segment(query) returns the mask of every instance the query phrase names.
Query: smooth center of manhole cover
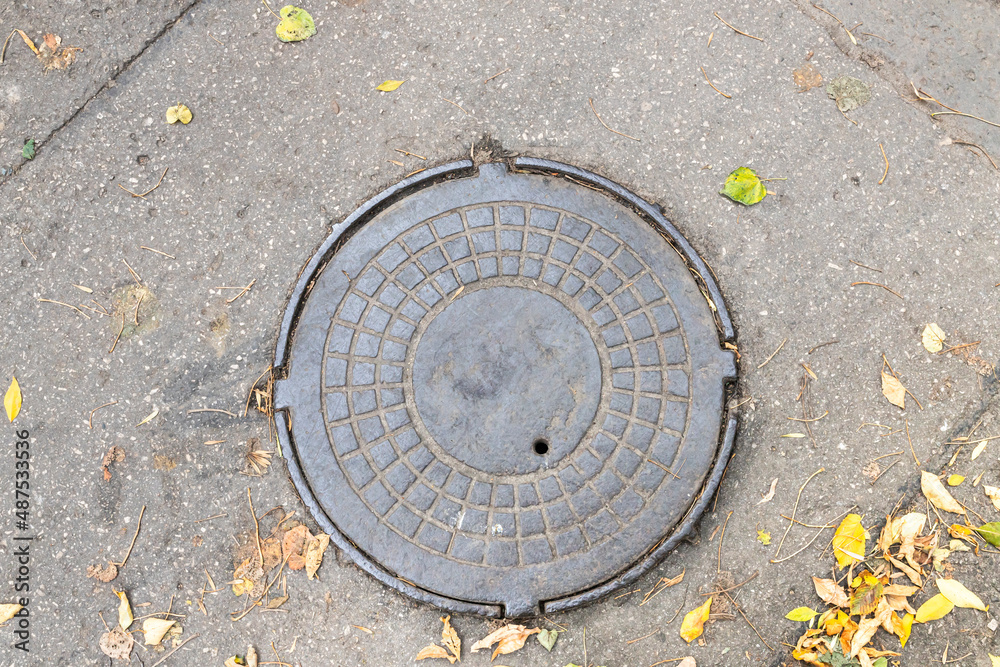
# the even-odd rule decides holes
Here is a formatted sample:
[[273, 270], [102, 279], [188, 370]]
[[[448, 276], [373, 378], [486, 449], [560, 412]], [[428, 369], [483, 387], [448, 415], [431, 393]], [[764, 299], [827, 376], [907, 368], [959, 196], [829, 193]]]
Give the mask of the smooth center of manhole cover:
[[576, 447], [592, 422], [600, 400], [602, 372], [595, 342], [580, 318], [554, 296], [523, 287], [499, 286], [463, 293], [432, 320], [417, 342], [412, 377], [417, 414], [437, 444], [448, 454], [473, 470], [502, 475], [523, 474], [556, 464]]
[[736, 376], [733, 353], [720, 347], [733, 336], [731, 321], [709, 269], [658, 208], [595, 174], [550, 161], [519, 158], [513, 166], [461, 162], [426, 170], [373, 198], [336, 227], [302, 273], [286, 310], [276, 350], [278, 428], [294, 483], [314, 518], [348, 556], [381, 581], [417, 599], [458, 611], [497, 616], [520, 616], [565, 609], [597, 599], [647, 572], [689, 532], [717, 488], [735, 433], [735, 421], [724, 410], [726, 383]]

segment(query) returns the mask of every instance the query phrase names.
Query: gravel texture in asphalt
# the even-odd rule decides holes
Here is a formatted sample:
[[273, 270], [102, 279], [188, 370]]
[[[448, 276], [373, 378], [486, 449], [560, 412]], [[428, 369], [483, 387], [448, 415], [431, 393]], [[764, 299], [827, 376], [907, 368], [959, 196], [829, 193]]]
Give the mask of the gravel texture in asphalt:
[[[561, 160], [598, 172], [659, 204], [712, 268], [733, 315], [740, 357], [740, 433], [722, 490], [693, 537], [636, 585], [601, 603], [539, 621], [565, 628], [551, 654], [534, 641], [500, 661], [509, 666], [581, 664], [639, 667], [691, 654], [703, 665], [792, 665], [790, 650], [804, 627], [783, 618], [792, 607], [817, 604], [810, 577], [831, 575], [830, 530], [810, 546], [814, 528], [792, 527], [778, 563], [771, 562], [803, 481], [822, 468], [803, 493], [796, 518], [820, 525], [855, 507], [873, 532], [896, 505], [924, 509], [919, 470], [942, 471], [957, 449], [943, 444], [978, 425], [977, 435], [1000, 435], [1000, 402], [991, 365], [999, 356], [1000, 172], [969, 141], [1000, 160], [1000, 129], [970, 118], [929, 115], [945, 108], [914, 100], [910, 82], [959, 111], [997, 122], [996, 2], [824, 3], [856, 37], [808, 2], [756, 1], [716, 8], [722, 18], [761, 41], [735, 33], [700, 2], [313, 2], [318, 34], [299, 44], [280, 43], [265, 5], [252, 2], [79, 0], [0, 8], [0, 29], [55, 34], [83, 50], [69, 71], [45, 73], [15, 34], [0, 70], [0, 166], [17, 168], [0, 182], [0, 367], [22, 383], [25, 408], [4, 436], [0, 603], [13, 596], [15, 529], [13, 442], [17, 428], [31, 433], [31, 654], [16, 651], [10, 628], [0, 628], [0, 665], [108, 665], [97, 640], [117, 615], [114, 588], [127, 590], [139, 616], [172, 606], [191, 641], [166, 665], [217, 665], [252, 642], [264, 659], [304, 665], [403, 665], [440, 636], [439, 612], [394, 594], [330, 549], [317, 582], [293, 572], [283, 608], [229, 621], [244, 603], [227, 590], [205, 596], [205, 615], [196, 606], [207, 568], [221, 589], [232, 576], [235, 550], [254, 534], [245, 494], [251, 486], [258, 514], [279, 505], [311, 525], [279, 458], [261, 478], [243, 475], [247, 439], [269, 440], [266, 418], [242, 413], [248, 390], [270, 363], [282, 312], [300, 270], [332, 228], [360, 203], [417, 169], [458, 159], [527, 155]], [[985, 667], [1000, 650], [988, 613], [959, 608], [939, 622], [915, 627], [901, 664], [927, 664], [972, 653], [959, 664]], [[758, 572], [736, 598], [770, 649], [739, 614], [710, 623], [701, 642], [688, 645], [677, 635], [681, 616], [702, 601], [722, 570], [735, 584]], [[954, 575], [994, 608], [1000, 601], [999, 556], [953, 554]], [[718, 195], [727, 174], [741, 165], [771, 179], [765, 201], [747, 209]], [[843, 74], [868, 84], [872, 101], [844, 116], [825, 92], [825, 83]], [[966, 447], [949, 470], [995, 486], [1000, 480], [1000, 440], [972, 462]], [[930, 355], [919, 337], [929, 321], [939, 324], [953, 344], [980, 342], [973, 354]], [[884, 355], [914, 396], [903, 412], [882, 398], [879, 377]], [[145, 505], [142, 529], [126, 566], [111, 585], [87, 579], [87, 566], [123, 557]], [[782, 438], [801, 431], [803, 363], [817, 375], [809, 384], [812, 438]], [[493, 628], [485, 619], [455, 615], [452, 622], [468, 646]], [[955, 496], [991, 521], [1000, 515], [968, 481]], [[808, 61], [824, 76], [823, 86], [800, 93], [791, 74]], [[901, 451], [898, 461], [873, 484], [861, 471], [875, 458]], [[164, 110], [179, 101], [194, 111], [190, 125], [165, 125]], [[644, 591], [684, 570], [685, 580], [640, 606]], [[126, 452], [105, 482], [100, 462], [112, 444]], [[106, 307], [111, 316], [39, 300]], [[386, 78], [406, 81], [391, 94], [374, 90]], [[26, 138], [38, 143], [34, 161], [19, 157]], [[149, 667], [161, 656], [139, 646], [134, 653]], [[465, 654], [462, 662], [487, 664], [484, 654]], [[758, 529], [772, 533], [771, 547], [756, 541]], [[757, 504], [777, 477], [773, 500]], [[254, 285], [236, 301], [231, 286]]]

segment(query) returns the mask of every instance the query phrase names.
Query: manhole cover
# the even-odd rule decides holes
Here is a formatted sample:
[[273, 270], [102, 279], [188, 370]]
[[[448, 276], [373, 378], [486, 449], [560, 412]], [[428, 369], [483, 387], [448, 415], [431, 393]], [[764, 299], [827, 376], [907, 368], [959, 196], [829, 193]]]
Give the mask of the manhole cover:
[[733, 354], [719, 345], [732, 337], [732, 326], [709, 270], [658, 209], [600, 176], [558, 163], [521, 158], [514, 165], [457, 163], [422, 172], [374, 198], [337, 226], [303, 272], [285, 314], [277, 346], [279, 431], [295, 485], [317, 521], [355, 562], [382, 581], [411, 596], [449, 609], [495, 616], [523, 616], [572, 607], [593, 600], [637, 578], [673, 548], [690, 529], [714, 493], [732, 445], [736, 422], [724, 410], [725, 383], [736, 375]]

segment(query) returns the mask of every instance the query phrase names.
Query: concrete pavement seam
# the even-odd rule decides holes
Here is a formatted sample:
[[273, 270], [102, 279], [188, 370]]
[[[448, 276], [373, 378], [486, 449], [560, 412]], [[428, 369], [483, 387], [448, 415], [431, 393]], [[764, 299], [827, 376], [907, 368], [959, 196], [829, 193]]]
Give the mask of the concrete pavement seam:
[[[105, 82], [59, 125], [49, 132], [47, 136], [35, 142], [36, 151], [44, 146], [64, 129], [102, 93], [109, 88], [114, 81], [123, 74], [154, 44], [190, 12], [202, 0], [191, 0], [174, 18], [170, 20], [134, 54], [118, 66], [114, 74]], [[21, 161], [14, 165], [11, 174], [0, 179], [0, 189], [15, 175], [18, 174], [21, 168], [29, 161], [22, 157]]]

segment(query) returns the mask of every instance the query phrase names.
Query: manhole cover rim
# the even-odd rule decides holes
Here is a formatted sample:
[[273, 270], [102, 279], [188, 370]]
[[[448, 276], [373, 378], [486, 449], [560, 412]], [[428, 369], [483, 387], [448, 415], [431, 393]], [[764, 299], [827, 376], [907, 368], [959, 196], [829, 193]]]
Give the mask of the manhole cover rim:
[[[473, 162], [465, 160], [434, 168], [396, 184], [366, 202], [342, 222], [336, 225], [301, 273], [284, 314], [275, 354], [275, 368], [289, 363], [298, 311], [305, 306], [312, 285], [335, 255], [334, 249], [345, 232], [355, 226], [359, 228], [395, 202], [413, 193], [454, 176], [476, 176]], [[588, 589], [547, 601], [541, 601], [543, 612], [566, 609], [596, 600], [612, 590], [633, 581], [654, 566], [689, 532], [704, 510], [705, 503], [714, 496], [731, 449], [736, 426], [735, 419], [728, 418], [723, 400], [718, 422], [714, 422], [721, 442], [715, 445], [715, 462], [710, 461], [700, 493], [696, 493], [685, 515], [672, 526], [654, 547], [615, 575]], [[715, 303], [717, 341], [732, 339], [732, 326], [723, 300], [709, 270], [690, 245], [662, 215], [658, 208], [618, 185], [590, 172], [552, 161], [522, 158], [513, 163], [520, 171], [569, 176], [574, 180], [592, 184], [621, 205], [625, 204], [669, 240], [691, 267], [704, 281], [702, 285]], [[295, 486], [316, 521], [331, 535], [334, 542], [361, 567], [385, 584], [413, 598], [458, 612], [497, 616], [504, 614], [502, 603], [471, 602], [434, 593], [394, 576], [349, 540], [330, 519], [299, 466], [298, 453], [284, 418], [279, 420], [278, 438], [288, 453], [288, 465]], [[726, 373], [722, 378], [723, 382], [733, 378]], [[278, 396], [282, 384], [279, 380]]]

